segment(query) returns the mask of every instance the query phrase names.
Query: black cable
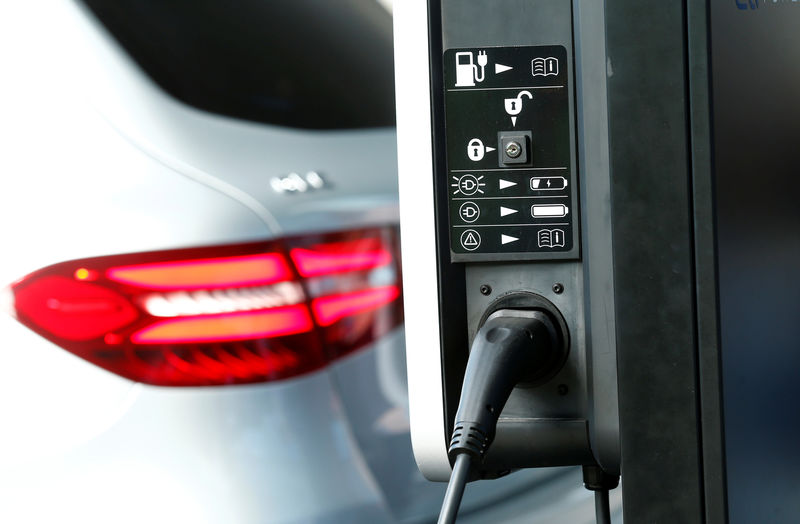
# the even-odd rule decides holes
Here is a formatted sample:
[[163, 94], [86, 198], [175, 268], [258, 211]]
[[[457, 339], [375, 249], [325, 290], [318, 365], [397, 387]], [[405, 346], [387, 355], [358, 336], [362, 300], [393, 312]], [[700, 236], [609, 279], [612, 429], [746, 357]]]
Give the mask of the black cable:
[[560, 347], [561, 337], [554, 324], [544, 312], [532, 310], [501, 310], [492, 314], [478, 331], [472, 345], [465, 373], [448, 454], [454, 467], [440, 515], [439, 524], [454, 522], [463, 492], [471, 467], [481, 462], [493, 440], [499, 416], [514, 387], [524, 378], [554, 362], [553, 353]]
[[595, 490], [595, 502], [596, 524], [611, 524], [609, 493], [608, 489]]
[[455, 462], [449, 483], [448, 484], [438, 521], [438, 524], [451, 524], [455, 522], [459, 507], [468, 478], [471, 465], [471, 458], [469, 454], [463, 453], [457, 456]]
[[593, 464], [583, 466], [583, 475], [584, 485], [587, 489], [595, 492], [595, 506], [596, 520], [597, 524], [611, 524], [609, 494], [610, 490], [616, 488], [619, 484], [619, 475], [606, 473], [599, 465]]

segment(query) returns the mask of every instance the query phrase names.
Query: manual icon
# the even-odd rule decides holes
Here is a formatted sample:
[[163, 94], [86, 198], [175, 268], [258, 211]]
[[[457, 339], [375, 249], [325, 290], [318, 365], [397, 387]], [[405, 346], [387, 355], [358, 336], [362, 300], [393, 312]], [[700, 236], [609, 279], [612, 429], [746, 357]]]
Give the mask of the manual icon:
[[547, 229], [539, 230], [538, 237], [538, 246], [541, 248], [547, 248], [564, 247], [565, 243], [564, 238], [565, 238], [564, 231], [560, 229], [555, 229], [551, 230]]
[[554, 57], [550, 57], [546, 58], [537, 58], [532, 60], [532, 76], [557, 76], [559, 72], [558, 59]]

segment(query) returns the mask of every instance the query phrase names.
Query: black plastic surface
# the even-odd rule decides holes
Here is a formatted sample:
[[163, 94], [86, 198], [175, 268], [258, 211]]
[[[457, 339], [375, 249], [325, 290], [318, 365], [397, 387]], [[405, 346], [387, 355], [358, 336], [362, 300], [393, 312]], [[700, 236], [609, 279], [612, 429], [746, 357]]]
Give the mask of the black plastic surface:
[[708, 25], [708, 9], [705, 2], [693, 0], [687, 3], [687, 30], [691, 127], [691, 156], [693, 191], [695, 252], [699, 389], [700, 429], [702, 440], [703, 492], [706, 523], [728, 522], [725, 468], [717, 289], [712, 164], [710, 47]]
[[634, 522], [702, 522], [704, 514], [702, 467], [697, 390], [697, 367], [692, 207], [688, 129], [685, 5], [680, 2], [643, 3], [639, 0], [607, 0], [605, 6], [608, 61], [608, 96], [615, 267], [621, 449], [625, 521]]

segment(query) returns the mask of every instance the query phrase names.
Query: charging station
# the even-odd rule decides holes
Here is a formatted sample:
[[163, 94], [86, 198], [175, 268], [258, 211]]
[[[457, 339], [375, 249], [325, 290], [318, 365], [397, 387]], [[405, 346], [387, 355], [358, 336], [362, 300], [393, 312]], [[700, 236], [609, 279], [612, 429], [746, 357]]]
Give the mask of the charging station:
[[[763, 421], [772, 431], [749, 427], [741, 412], [761, 402], [773, 416], [779, 396], [800, 394], [800, 386], [782, 370], [797, 369], [796, 328], [784, 310], [800, 311], [798, 273], [787, 270], [800, 264], [798, 161], [787, 137], [798, 137], [800, 77], [796, 66], [800, 44], [800, 5], [796, 3], [726, 0], [641, 3], [635, 0], [432, 0], [399, 3], [395, 8], [396, 67], [401, 214], [412, 442], [420, 470], [431, 480], [448, 481], [463, 438], [471, 439], [469, 478], [492, 478], [520, 468], [578, 464], [610, 480], [596, 489], [608, 489], [622, 473], [624, 518], [631, 522], [788, 522], [800, 512], [795, 481], [787, 488], [765, 490], [771, 475], [789, 479], [800, 455], [782, 444], [785, 438], [800, 437], [798, 425]], [[530, 323], [520, 330], [547, 347], [546, 355], [503, 365], [524, 368], [485, 430], [469, 433], [479, 411], [464, 420], [464, 405], [488, 363], [472, 364], [482, 344], [506, 351], [490, 332], [498, 326], [514, 331], [523, 316]], [[751, 464], [746, 451], [778, 445], [783, 455], [761, 451], [764, 463]], [[768, 505], [770, 516], [744, 508], [745, 493]], [[757, 288], [750, 282], [779, 273], [784, 287]], [[742, 307], [749, 299], [743, 288], [764, 299], [754, 313]], [[760, 352], [771, 357], [771, 365], [754, 356]], [[745, 471], [759, 471], [759, 482]]]

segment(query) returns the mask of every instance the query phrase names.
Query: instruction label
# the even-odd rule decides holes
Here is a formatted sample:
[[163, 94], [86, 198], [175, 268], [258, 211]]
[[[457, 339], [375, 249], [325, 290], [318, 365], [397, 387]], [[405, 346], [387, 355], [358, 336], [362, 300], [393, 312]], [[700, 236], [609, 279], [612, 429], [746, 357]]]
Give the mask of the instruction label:
[[570, 113], [569, 64], [566, 49], [562, 46], [531, 46], [521, 47], [450, 49], [444, 53], [445, 123], [451, 250], [456, 261], [573, 258], [577, 257], [576, 240], [576, 177], [573, 166], [572, 128]]

